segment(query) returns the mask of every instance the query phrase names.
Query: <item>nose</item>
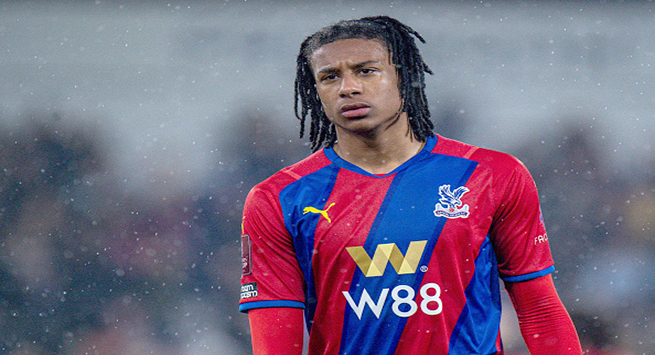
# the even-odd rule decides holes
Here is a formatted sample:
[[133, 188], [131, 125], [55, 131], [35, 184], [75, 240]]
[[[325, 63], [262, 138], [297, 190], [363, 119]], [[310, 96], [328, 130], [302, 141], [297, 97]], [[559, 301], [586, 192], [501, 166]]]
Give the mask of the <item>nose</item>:
[[339, 95], [342, 97], [348, 97], [362, 93], [362, 84], [360, 80], [354, 75], [350, 74], [346, 74], [342, 76], [341, 84], [339, 90]]

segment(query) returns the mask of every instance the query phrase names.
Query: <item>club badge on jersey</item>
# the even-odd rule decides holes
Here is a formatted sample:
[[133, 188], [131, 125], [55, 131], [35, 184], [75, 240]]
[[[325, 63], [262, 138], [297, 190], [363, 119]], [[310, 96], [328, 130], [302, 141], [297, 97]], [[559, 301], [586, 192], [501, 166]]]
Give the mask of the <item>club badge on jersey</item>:
[[435, 206], [434, 215], [438, 217], [445, 217], [449, 219], [460, 218], [468, 218], [469, 214], [469, 206], [461, 201], [462, 196], [470, 190], [462, 185], [451, 192], [451, 185], [443, 185], [439, 187], [439, 193], [441, 197], [439, 201]]

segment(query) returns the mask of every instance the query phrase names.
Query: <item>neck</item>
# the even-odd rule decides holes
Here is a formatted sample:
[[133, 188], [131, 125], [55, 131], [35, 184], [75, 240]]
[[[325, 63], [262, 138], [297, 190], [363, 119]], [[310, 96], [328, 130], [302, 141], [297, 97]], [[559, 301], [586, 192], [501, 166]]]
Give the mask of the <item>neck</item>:
[[334, 151], [343, 159], [355, 165], [372, 174], [386, 174], [392, 171], [421, 151], [425, 143], [416, 139], [407, 119], [404, 119], [405, 124], [402, 130], [393, 132], [388, 130], [383, 132], [363, 135], [361, 134], [346, 134], [337, 130], [337, 141], [334, 145]]

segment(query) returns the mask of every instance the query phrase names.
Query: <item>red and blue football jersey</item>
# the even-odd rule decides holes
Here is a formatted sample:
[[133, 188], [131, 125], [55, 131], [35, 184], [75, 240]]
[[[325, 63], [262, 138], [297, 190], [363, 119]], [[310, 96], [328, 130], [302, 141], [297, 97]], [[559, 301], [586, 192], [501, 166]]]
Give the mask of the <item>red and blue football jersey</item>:
[[310, 332], [309, 354], [501, 354], [500, 325], [501, 307], [499, 278], [508, 281], [529, 280], [552, 272], [553, 264], [534, 182], [524, 165], [511, 156], [437, 136], [428, 139], [423, 150], [392, 172], [383, 176], [371, 174], [341, 159], [328, 147], [277, 173], [252, 189], [246, 201], [243, 217], [241, 311], [264, 307], [303, 307]]

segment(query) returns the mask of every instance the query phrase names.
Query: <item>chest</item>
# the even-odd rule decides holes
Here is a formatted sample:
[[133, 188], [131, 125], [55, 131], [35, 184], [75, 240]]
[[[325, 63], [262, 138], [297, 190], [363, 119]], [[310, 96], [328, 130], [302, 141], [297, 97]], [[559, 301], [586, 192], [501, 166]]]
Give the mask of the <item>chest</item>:
[[371, 254], [382, 244], [395, 251], [394, 246], [404, 252], [413, 242], [427, 241], [429, 246], [439, 243], [462, 248], [480, 243], [486, 237], [491, 225], [495, 206], [492, 189], [492, 176], [484, 169], [477, 169], [475, 164], [457, 161], [461, 164], [448, 164], [449, 169], [439, 168], [445, 166], [427, 164], [417, 169], [411, 169], [385, 178], [367, 177], [343, 169], [335, 173], [326, 184], [306, 184], [305, 188], [294, 192], [294, 196], [302, 197], [287, 207], [287, 225], [297, 247], [315, 255], [337, 256], [345, 253], [348, 248], [361, 247]]

